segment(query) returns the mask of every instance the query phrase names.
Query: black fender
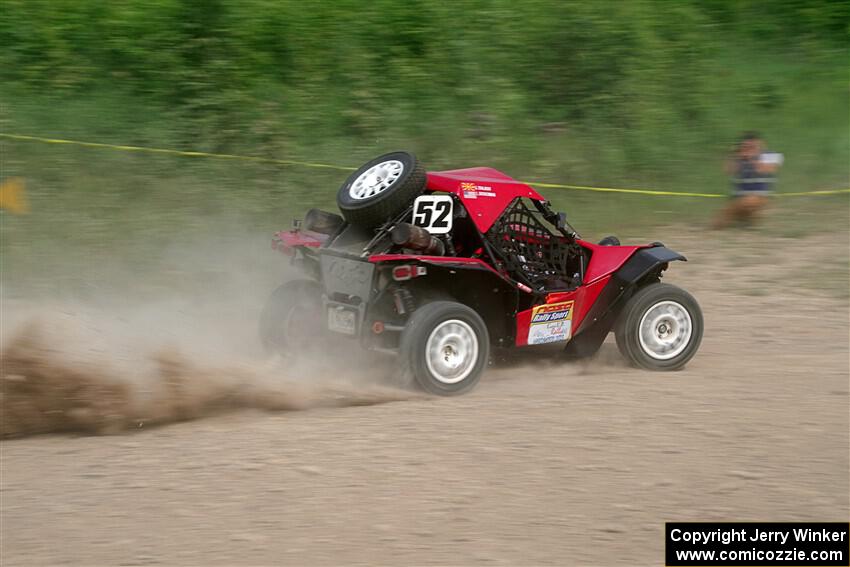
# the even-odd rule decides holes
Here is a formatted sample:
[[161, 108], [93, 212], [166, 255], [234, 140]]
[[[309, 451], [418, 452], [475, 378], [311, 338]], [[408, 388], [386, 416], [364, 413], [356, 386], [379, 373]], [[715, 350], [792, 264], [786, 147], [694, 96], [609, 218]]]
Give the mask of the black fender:
[[614, 274], [614, 278], [629, 284], [636, 284], [649, 274], [663, 271], [668, 263], [672, 261], [687, 261], [685, 256], [662, 245], [659, 245], [649, 248], [640, 249], [627, 260]]
[[427, 275], [404, 282], [404, 286], [419, 300], [450, 299], [466, 305], [476, 311], [482, 318], [487, 326], [491, 342], [496, 346], [513, 345], [515, 338], [515, 323], [513, 315], [517, 309], [519, 292], [513, 283], [484, 263], [452, 262], [450, 258], [440, 261], [431, 259], [413, 258], [398, 263], [420, 264], [427, 267]]
[[638, 250], [616, 271], [602, 290], [565, 349], [568, 354], [580, 357], [590, 356], [596, 352], [612, 328], [623, 305], [646, 280], [658, 278], [671, 261], [687, 261], [686, 256], [658, 244], [651, 247]]

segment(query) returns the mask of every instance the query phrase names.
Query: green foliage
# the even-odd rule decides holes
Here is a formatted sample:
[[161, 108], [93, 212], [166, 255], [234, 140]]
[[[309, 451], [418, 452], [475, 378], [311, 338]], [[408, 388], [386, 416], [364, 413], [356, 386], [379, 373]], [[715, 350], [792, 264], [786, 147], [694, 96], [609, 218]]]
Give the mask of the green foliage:
[[[742, 130], [762, 130], [771, 148], [787, 154], [778, 185], [781, 192], [848, 186], [850, 100], [847, 85], [849, 3], [824, 0], [773, 2], [749, 0], [633, 0], [627, 1], [515, 0], [333, 0], [1, 0], [0, 15], [0, 127], [3, 131], [124, 144], [244, 154], [355, 166], [387, 150], [413, 149], [431, 170], [489, 164], [522, 179], [597, 185], [721, 193], [729, 187], [721, 165], [732, 141]], [[4, 276], [45, 272], [60, 249], [67, 263], [85, 272], [119, 259], [141, 267], [176, 238], [205, 235], [227, 219], [263, 235], [286, 225], [288, 218], [312, 206], [333, 207], [334, 192], [345, 175], [335, 171], [272, 167], [240, 162], [167, 157], [0, 140], [0, 178], [15, 175], [26, 177], [34, 212], [26, 217], [4, 216], [0, 228]], [[567, 211], [585, 236], [596, 237], [626, 228], [702, 222], [723, 202], [546, 190], [555, 205]], [[846, 223], [846, 196], [824, 198], [811, 206], [844, 211], [837, 222]], [[800, 207], [789, 198], [779, 218]]]
[[[385, 130], [388, 116], [408, 135], [422, 130], [422, 124], [466, 115], [467, 126], [482, 136], [535, 121], [563, 121], [618, 131], [633, 165], [652, 159], [639, 139], [647, 127], [674, 133], [684, 128], [705, 127], [719, 72], [714, 55], [723, 42], [745, 37], [787, 52], [787, 40], [820, 41], [822, 51], [846, 46], [849, 2], [788, 2], [768, 4], [753, 1], [667, 2], [644, 0], [616, 3], [546, 0], [467, 0], [456, 2], [374, 0], [370, 2], [305, 0], [118, 0], [110, 3], [72, 0], [5, 0], [0, 17], [0, 80], [73, 95], [103, 89], [134, 94], [140, 104], [164, 104], [175, 114], [174, 127], [186, 145], [205, 143], [219, 148], [257, 144], [256, 131], [272, 117], [286, 124], [274, 135], [292, 139], [311, 134], [369, 137]], [[763, 108], [778, 104], [774, 86], [768, 84], [755, 95], [754, 107]]]
[[[676, 176], [697, 153], [721, 153], [739, 130], [757, 126], [740, 120], [750, 116], [773, 125], [784, 120], [803, 87], [787, 72], [806, 72], [806, 79], [833, 86], [845, 81], [850, 1], [817, 0], [769, 3], [746, 0], [592, 2], [573, 0], [354, 1], [292, 0], [4, 0], [0, 16], [0, 78], [11, 121], [22, 115], [20, 99], [38, 98], [38, 105], [69, 105], [73, 101], [123, 101], [81, 125], [82, 135], [108, 130], [109, 120], [126, 115], [121, 141], [159, 120], [157, 145], [168, 143], [184, 148], [269, 154], [303, 152], [334, 139], [361, 148], [372, 142], [384, 148], [391, 140], [423, 150], [438, 161], [458, 152], [490, 155], [510, 144], [512, 154], [543, 163], [548, 147], [570, 151], [566, 172], [586, 182], [626, 177], [654, 183], [660, 177]], [[847, 89], [838, 86], [831, 119], [847, 122]], [[45, 133], [59, 134], [73, 118], [57, 120]]]

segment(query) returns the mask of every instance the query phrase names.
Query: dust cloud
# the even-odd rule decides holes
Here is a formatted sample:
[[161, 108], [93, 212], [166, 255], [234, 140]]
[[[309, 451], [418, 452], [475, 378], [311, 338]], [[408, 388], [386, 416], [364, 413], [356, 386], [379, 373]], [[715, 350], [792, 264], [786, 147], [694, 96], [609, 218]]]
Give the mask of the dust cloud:
[[391, 363], [347, 345], [333, 349], [336, 356], [297, 360], [267, 358], [257, 344], [257, 319], [267, 296], [282, 280], [299, 275], [286, 266], [286, 261], [268, 248], [267, 239], [229, 237], [180, 245], [164, 251], [155, 269], [143, 273], [128, 266], [112, 266], [108, 275], [98, 271], [98, 281], [84, 280], [86, 294], [58, 290], [35, 298], [22, 291], [2, 297], [2, 350], [0, 354], [0, 437], [7, 438], [54, 432], [109, 434], [199, 418], [239, 408], [280, 411], [373, 404], [408, 399], [417, 394], [393, 386]]

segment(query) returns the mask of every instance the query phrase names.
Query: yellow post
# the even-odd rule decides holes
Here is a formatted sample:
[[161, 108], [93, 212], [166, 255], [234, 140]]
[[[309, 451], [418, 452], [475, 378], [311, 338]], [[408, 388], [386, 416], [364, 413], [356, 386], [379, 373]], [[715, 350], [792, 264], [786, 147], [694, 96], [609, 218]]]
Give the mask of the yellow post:
[[25, 194], [23, 178], [13, 177], [5, 180], [0, 184], [0, 209], [7, 210], [15, 214], [27, 214], [30, 210], [29, 205]]

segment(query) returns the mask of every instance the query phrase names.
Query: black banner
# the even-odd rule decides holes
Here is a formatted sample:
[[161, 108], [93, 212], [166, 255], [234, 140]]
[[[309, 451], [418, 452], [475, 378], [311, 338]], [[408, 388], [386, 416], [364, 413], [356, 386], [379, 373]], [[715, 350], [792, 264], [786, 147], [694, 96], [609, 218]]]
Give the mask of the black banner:
[[792, 522], [788, 523], [770, 522], [684, 522], [666, 524], [665, 535], [665, 563], [667, 567], [726, 566], [779, 566], [838, 567], [850, 565], [850, 536], [847, 523], [833, 522]]

